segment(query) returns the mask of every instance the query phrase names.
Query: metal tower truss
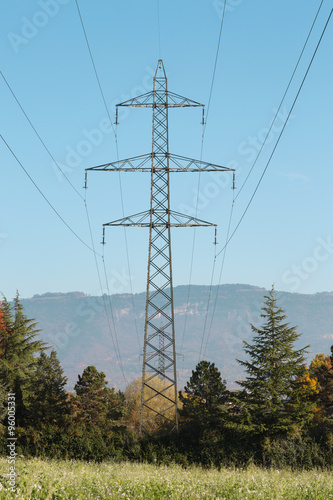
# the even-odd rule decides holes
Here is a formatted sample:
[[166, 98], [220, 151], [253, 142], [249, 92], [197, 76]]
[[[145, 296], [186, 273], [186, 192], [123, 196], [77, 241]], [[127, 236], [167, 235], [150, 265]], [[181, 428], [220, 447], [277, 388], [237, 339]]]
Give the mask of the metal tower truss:
[[87, 171], [151, 172], [151, 182], [150, 209], [103, 225], [104, 230], [106, 226], [149, 227], [148, 271], [147, 276], [147, 289], [145, 315], [142, 384], [141, 415], [141, 432], [149, 432], [157, 421], [172, 429], [178, 427], [176, 366], [174, 317], [170, 228], [175, 227], [216, 226], [208, 222], [170, 210], [169, 179], [169, 172], [192, 172], [235, 171], [232, 169], [169, 153], [168, 134], [168, 109], [179, 107], [205, 107], [201, 104], [167, 90], [167, 80], [163, 62], [159, 59], [154, 79], [152, 91], [121, 103], [116, 106], [123, 106], [153, 108], [152, 131], [152, 153], [85, 169], [87, 178]]

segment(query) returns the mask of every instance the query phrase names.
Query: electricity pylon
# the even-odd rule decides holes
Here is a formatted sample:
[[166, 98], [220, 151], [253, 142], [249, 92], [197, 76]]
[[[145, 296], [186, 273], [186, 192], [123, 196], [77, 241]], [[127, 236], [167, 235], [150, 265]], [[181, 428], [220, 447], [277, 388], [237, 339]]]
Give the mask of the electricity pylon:
[[100, 171], [149, 172], [151, 177], [150, 209], [103, 225], [103, 232], [106, 226], [125, 226], [149, 228], [148, 264], [144, 335], [141, 410], [141, 432], [148, 432], [151, 421], [160, 420], [174, 428], [178, 428], [176, 367], [171, 251], [171, 239], [170, 230], [174, 227], [217, 226], [208, 222], [170, 210], [169, 181], [169, 172], [190, 172], [235, 171], [232, 169], [169, 153], [168, 132], [168, 109], [179, 107], [204, 107], [202, 104], [168, 91], [166, 74], [162, 60], [159, 60], [154, 78], [152, 91], [138, 96], [117, 105], [153, 109], [152, 131], [152, 152], [147, 154], [86, 169], [86, 179], [88, 170]]

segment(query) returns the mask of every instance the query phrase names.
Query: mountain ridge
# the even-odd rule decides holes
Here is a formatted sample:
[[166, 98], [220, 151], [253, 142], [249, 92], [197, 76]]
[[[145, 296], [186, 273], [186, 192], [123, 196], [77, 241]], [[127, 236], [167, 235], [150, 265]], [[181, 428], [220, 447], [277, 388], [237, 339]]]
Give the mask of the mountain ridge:
[[[68, 388], [72, 389], [84, 368], [90, 364], [105, 372], [110, 385], [123, 390], [127, 383], [140, 376], [142, 368], [142, 350], [146, 293], [142, 292], [132, 295], [128, 293], [115, 294], [110, 297], [113, 311], [113, 320], [109, 312], [112, 333], [116, 326], [117, 338], [111, 337], [105, 312], [104, 300], [109, 310], [108, 296], [91, 296], [78, 291], [65, 293], [57, 292], [49, 292], [21, 300], [28, 318], [34, 318], [39, 324], [42, 339], [55, 347], [68, 380]], [[241, 341], [252, 342], [250, 322], [256, 326], [262, 325], [261, 309], [267, 290], [258, 286], [243, 284], [225, 284], [211, 287], [203, 285], [191, 285], [188, 304], [188, 285], [180, 285], [174, 288], [174, 304], [176, 340], [178, 383], [179, 388], [183, 387], [199, 360], [199, 352], [202, 345], [206, 359], [215, 363], [231, 389], [236, 387], [235, 381], [242, 379], [243, 373], [236, 359], [245, 359]], [[301, 336], [297, 343], [300, 348], [311, 344], [308, 361], [317, 353], [322, 352], [328, 355], [333, 341], [333, 292], [321, 292], [314, 294], [305, 294], [282, 292], [277, 291], [278, 305], [285, 309], [287, 317], [286, 321], [292, 326], [297, 326]], [[125, 378], [115, 352], [115, 345], [119, 346]], [[212, 316], [217, 290], [218, 294], [213, 322]], [[206, 321], [206, 317], [208, 299], [211, 303]], [[133, 301], [135, 306], [135, 323], [132, 306]], [[204, 324], [207, 329], [203, 338]], [[186, 331], [183, 330], [186, 317]]]

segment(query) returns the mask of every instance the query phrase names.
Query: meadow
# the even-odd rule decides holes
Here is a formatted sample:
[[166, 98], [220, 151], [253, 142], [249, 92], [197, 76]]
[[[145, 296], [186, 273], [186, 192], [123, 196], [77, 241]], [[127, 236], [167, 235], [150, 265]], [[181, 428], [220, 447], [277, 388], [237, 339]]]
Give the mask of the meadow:
[[246, 469], [211, 469], [205, 470], [198, 467], [183, 468], [177, 465], [163, 466], [129, 463], [90, 463], [75, 461], [41, 460], [37, 459], [18, 459], [16, 463], [17, 485], [15, 494], [6, 489], [6, 475], [8, 471], [7, 459], [0, 458], [0, 499], [46, 499], [50, 500], [71, 499], [95, 500], [114, 499], [167, 499], [171, 500], [186, 499], [237, 499], [241, 500], [252, 499], [279, 499], [298, 500], [309, 499], [324, 500], [333, 499], [333, 476], [331, 472], [314, 470], [299, 472], [287, 470], [268, 470], [250, 466]]

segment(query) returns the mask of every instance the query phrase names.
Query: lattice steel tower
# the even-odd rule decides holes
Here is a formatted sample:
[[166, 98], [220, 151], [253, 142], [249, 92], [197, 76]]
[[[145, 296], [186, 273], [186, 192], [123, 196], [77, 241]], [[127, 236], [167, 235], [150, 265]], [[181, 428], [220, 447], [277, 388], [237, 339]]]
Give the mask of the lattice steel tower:
[[176, 364], [173, 299], [170, 228], [175, 227], [216, 226], [208, 222], [170, 210], [169, 183], [169, 172], [231, 171], [235, 170], [169, 153], [168, 134], [168, 108], [200, 106], [204, 109], [202, 104], [168, 91], [166, 74], [162, 60], [159, 60], [154, 78], [152, 91], [121, 103], [116, 106], [152, 108], [153, 112], [152, 129], [152, 153], [85, 169], [98, 171], [150, 172], [151, 179], [150, 209], [103, 225], [104, 230], [106, 226], [128, 226], [149, 228], [149, 238], [147, 288], [145, 316], [142, 381], [141, 418], [141, 431], [149, 432], [151, 425], [156, 419], [161, 420], [173, 428], [178, 428]]

